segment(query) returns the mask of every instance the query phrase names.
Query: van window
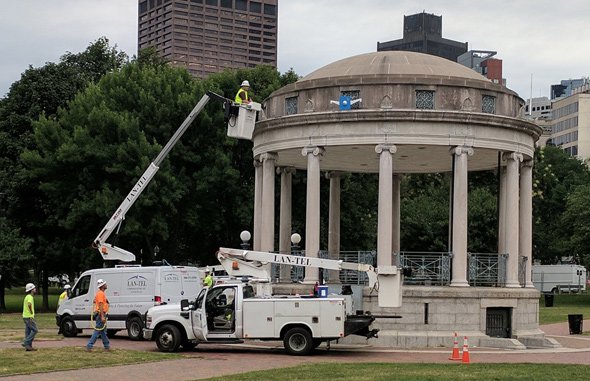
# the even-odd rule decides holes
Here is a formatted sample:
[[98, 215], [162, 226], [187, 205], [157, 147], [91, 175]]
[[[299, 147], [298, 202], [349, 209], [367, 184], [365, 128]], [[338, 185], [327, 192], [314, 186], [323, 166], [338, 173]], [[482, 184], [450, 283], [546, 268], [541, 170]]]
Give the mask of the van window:
[[70, 297], [77, 297], [82, 295], [86, 295], [88, 293], [90, 285], [90, 280], [91, 276], [90, 275], [86, 275], [78, 280], [78, 281], [74, 287], [71, 294], [72, 296]]

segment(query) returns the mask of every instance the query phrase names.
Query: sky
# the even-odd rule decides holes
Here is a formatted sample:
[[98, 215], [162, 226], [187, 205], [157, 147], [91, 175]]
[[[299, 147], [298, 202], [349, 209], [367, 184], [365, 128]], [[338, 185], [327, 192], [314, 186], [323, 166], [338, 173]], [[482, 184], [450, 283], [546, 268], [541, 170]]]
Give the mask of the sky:
[[[296, 73], [303, 76], [334, 61], [359, 54], [376, 51], [377, 43], [403, 38], [403, 16], [425, 11], [442, 17], [443, 38], [469, 43], [469, 49], [498, 51], [496, 58], [503, 59], [503, 73], [508, 87], [526, 99], [531, 95], [531, 81], [533, 97], [549, 96], [550, 85], [564, 79], [590, 77], [590, 0], [498, 0], [492, 1], [448, 0], [279, 0], [278, 68], [281, 73], [293, 68]], [[57, 62], [65, 52], [78, 53], [102, 36], [108, 37], [112, 45], [132, 56], [137, 53], [137, 0], [0, 0], [0, 97], [5, 96], [10, 86], [30, 66], [39, 67], [48, 62]]]

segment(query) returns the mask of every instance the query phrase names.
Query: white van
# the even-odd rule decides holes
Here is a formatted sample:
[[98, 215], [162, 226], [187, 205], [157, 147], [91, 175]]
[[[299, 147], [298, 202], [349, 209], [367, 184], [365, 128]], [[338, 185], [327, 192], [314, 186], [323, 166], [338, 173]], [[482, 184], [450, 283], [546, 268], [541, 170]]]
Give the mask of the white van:
[[107, 326], [107, 333], [111, 336], [120, 330], [126, 329], [130, 338], [134, 340], [143, 339], [144, 315], [150, 307], [163, 304], [178, 303], [183, 299], [195, 299], [202, 287], [202, 273], [195, 267], [171, 266], [153, 266], [145, 267], [132, 265], [88, 270], [81, 275], [71, 290], [69, 298], [60, 305], [57, 311], [56, 322], [64, 336], [69, 337], [75, 336], [83, 329], [92, 329], [91, 317], [94, 297], [97, 290], [97, 279], [104, 279], [107, 283], [106, 295], [109, 302], [109, 316]]

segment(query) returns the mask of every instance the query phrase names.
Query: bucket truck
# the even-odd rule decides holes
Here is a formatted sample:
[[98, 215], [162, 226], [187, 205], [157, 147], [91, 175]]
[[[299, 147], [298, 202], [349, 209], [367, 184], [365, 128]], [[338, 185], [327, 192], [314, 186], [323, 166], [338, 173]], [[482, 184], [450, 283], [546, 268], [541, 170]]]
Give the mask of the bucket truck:
[[[306, 355], [323, 342], [329, 342], [353, 334], [369, 338], [377, 336], [378, 330], [369, 328], [376, 316], [368, 312], [353, 314], [351, 295], [329, 295], [325, 292], [316, 297], [305, 295], [272, 295], [267, 263], [275, 263], [336, 270], [352, 270], [363, 271], [368, 275], [370, 287], [378, 292], [379, 307], [401, 307], [401, 279], [406, 272], [395, 266], [384, 266], [377, 269], [367, 264], [348, 263], [341, 261], [226, 248], [220, 248], [216, 256], [230, 276], [236, 277], [236, 281], [203, 288], [195, 300], [182, 300], [180, 305], [172, 305], [153, 307], [146, 314], [144, 338], [155, 340], [160, 351], [171, 352], [178, 350], [180, 346], [186, 349], [193, 349], [197, 344], [226, 343], [242, 343], [244, 339], [273, 340], [282, 340], [286, 351], [293, 355]], [[249, 275], [248, 282], [240, 282], [238, 277]]]
[[220, 101], [224, 104], [225, 116], [228, 121], [227, 136], [237, 138], [251, 140], [255, 124], [257, 112], [261, 110], [261, 104], [254, 102], [239, 105], [230, 100], [212, 92], [207, 92], [200, 100], [155, 159], [148, 167], [116, 210], [93, 242], [93, 247], [97, 248], [104, 260], [116, 260], [126, 262], [135, 262], [135, 254], [106, 242], [114, 231], [118, 232], [126, 214], [159, 169], [160, 165], [188, 128], [211, 99]]

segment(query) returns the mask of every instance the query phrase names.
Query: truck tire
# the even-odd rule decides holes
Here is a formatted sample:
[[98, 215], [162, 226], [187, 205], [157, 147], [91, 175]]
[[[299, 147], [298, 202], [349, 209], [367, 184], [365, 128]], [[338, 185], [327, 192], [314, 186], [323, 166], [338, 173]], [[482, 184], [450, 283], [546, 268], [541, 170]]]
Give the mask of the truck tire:
[[68, 316], [64, 316], [61, 320], [60, 327], [61, 327], [61, 331], [64, 337], [76, 337], [78, 333], [78, 330], [72, 317]]
[[161, 327], [157, 332], [155, 338], [156, 344], [160, 351], [165, 352], [175, 352], [179, 349], [181, 341], [181, 334], [179, 330], [176, 326], [168, 324]]
[[285, 349], [289, 355], [308, 355], [313, 349], [313, 340], [311, 335], [308, 330], [300, 327], [296, 327], [287, 331], [285, 335], [283, 340]]
[[143, 339], [143, 322], [141, 318], [137, 317], [133, 317], [129, 319], [128, 318], [127, 325], [126, 323], [129, 338], [132, 340], [138, 341]]

